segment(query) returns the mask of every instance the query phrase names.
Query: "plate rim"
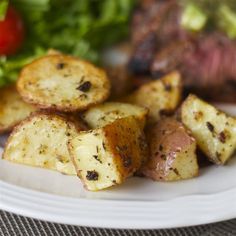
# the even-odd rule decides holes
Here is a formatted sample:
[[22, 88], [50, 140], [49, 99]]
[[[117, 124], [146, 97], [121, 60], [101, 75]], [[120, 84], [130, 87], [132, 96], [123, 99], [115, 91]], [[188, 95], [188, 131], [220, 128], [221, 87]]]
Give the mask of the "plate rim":
[[[231, 219], [236, 217], [236, 204], [234, 204], [236, 197], [236, 187], [225, 191], [209, 194], [199, 194], [185, 195], [164, 201], [144, 201], [136, 200], [132, 201], [118, 200], [76, 198], [56, 195], [35, 190], [28, 189], [15, 185], [0, 180], [0, 208], [6, 211], [40, 220], [57, 223], [89, 227], [120, 229], [162, 229], [192, 226], [211, 223]], [[172, 217], [170, 216], [171, 211]]]

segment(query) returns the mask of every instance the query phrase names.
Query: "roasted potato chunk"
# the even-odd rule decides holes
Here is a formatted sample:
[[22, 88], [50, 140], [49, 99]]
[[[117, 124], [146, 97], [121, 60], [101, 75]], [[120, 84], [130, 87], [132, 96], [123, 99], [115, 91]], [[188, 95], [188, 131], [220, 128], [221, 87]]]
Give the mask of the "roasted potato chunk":
[[87, 189], [93, 191], [104, 189], [124, 182], [126, 178], [132, 175], [135, 171], [139, 169], [144, 159], [146, 159], [147, 153], [147, 146], [143, 132], [137, 120], [132, 117], [127, 117], [114, 121], [114, 122], [103, 127], [88, 131], [80, 132], [80, 134], [70, 140], [68, 144], [70, 153], [76, 167], [77, 173]]
[[28, 165], [56, 170], [65, 174], [71, 175], [75, 175], [76, 173], [74, 166], [70, 158], [67, 146], [68, 138], [73, 136], [77, 134], [80, 128], [69, 122], [63, 117], [54, 114], [50, 114], [38, 113], [31, 116], [18, 125], [8, 139], [3, 156], [4, 159], [14, 162]]
[[184, 127], [183, 124], [177, 121], [172, 118], [164, 118], [161, 120], [150, 129], [148, 133], [148, 137], [150, 150], [150, 158], [146, 164], [141, 168], [141, 173], [150, 178], [156, 181], [173, 181], [190, 178], [194, 177], [198, 175], [198, 166], [196, 154], [196, 142], [195, 140]]
[[41, 58], [24, 67], [20, 74], [19, 79], [17, 83], [17, 87], [20, 94], [25, 101], [36, 105], [37, 107], [47, 109], [68, 112], [84, 110], [91, 106], [104, 101], [109, 96], [110, 88], [110, 83], [104, 71], [85, 61], [68, 56], [58, 54], [56, 55], [49, 55]]
[[181, 94], [182, 90], [180, 73], [176, 72], [172, 72], [159, 80], [154, 81], [143, 85], [138, 89], [122, 101], [145, 107], [149, 109], [149, 123], [153, 123], [159, 120], [161, 115], [172, 112], [175, 110], [181, 99]]
[[236, 118], [231, 117], [222, 112], [218, 110], [213, 106], [205, 102], [194, 95], [190, 95], [183, 103], [181, 109], [181, 117], [182, 121], [186, 127], [190, 130], [197, 141], [198, 146], [207, 157], [213, 162], [217, 164], [223, 164], [231, 157], [234, 152], [236, 148]]
[[102, 104], [91, 108], [84, 113], [82, 117], [89, 127], [94, 128], [102, 127], [118, 119], [130, 116], [134, 116], [140, 123], [142, 128], [144, 128], [146, 122], [146, 118], [149, 111], [145, 108], [134, 105], [124, 103], [114, 102], [108, 102], [103, 104]]
[[0, 88], [0, 133], [3, 133], [9, 131], [16, 125], [21, 121], [30, 115], [31, 113], [32, 112], [36, 110], [36, 108], [24, 102], [18, 93], [14, 85], [11, 86]]

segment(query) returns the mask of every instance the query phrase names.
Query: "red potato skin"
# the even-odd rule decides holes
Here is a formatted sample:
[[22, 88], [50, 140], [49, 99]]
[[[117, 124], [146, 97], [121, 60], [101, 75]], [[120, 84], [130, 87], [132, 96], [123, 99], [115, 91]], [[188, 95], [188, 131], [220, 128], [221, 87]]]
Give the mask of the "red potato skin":
[[148, 141], [150, 149], [150, 158], [146, 164], [142, 168], [140, 172], [145, 176], [152, 179], [156, 181], [165, 181], [166, 177], [170, 171], [176, 171], [172, 169], [172, 165], [175, 160], [177, 153], [187, 150], [188, 146], [192, 144], [195, 140], [188, 132], [183, 125], [179, 122], [172, 118], [164, 118], [150, 128], [147, 132]]

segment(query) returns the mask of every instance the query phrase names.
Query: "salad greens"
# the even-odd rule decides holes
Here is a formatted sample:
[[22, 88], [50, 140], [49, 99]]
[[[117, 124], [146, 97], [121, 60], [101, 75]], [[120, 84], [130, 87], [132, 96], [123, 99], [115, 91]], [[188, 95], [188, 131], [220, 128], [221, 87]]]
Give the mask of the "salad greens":
[[188, 4], [185, 8], [183, 14], [181, 18], [181, 25], [185, 28], [194, 31], [198, 31], [202, 29], [206, 23], [207, 19], [207, 17], [204, 13], [197, 5], [193, 4]]
[[7, 10], [8, 5], [8, 1], [6, 0], [2, 0], [0, 3], [0, 20], [3, 20]]
[[236, 38], [236, 12], [233, 11], [228, 5], [224, 4], [222, 4], [219, 9], [218, 14], [218, 26], [226, 32], [229, 38], [234, 39]]
[[229, 38], [234, 39], [236, 38], [236, 7], [235, 0], [223, 0], [225, 1], [219, 0], [181, 0], [183, 7], [183, 13], [181, 19], [182, 26], [186, 29], [197, 32], [204, 30], [219, 30], [224, 32]]
[[[127, 36], [129, 26], [128, 22], [133, 8], [137, 0], [47, 0], [12, 0], [11, 3], [16, 9], [20, 11], [26, 26], [26, 39], [23, 48], [15, 55], [10, 57], [0, 56], [0, 86], [16, 80], [19, 70], [26, 64], [32, 61], [33, 59], [45, 54], [47, 50], [51, 48], [90, 60], [99, 64], [99, 54], [103, 48], [108, 46], [118, 41]], [[0, 6], [0, 16], [1, 10], [5, 7]]]

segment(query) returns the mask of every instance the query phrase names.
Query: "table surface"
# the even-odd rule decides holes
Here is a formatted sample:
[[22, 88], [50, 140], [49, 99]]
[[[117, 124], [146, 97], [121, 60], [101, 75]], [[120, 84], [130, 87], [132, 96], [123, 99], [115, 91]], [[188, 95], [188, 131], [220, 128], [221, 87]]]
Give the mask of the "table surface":
[[71, 236], [78, 236], [76, 235], [85, 236], [91, 236], [95, 235], [108, 236], [133, 236], [131, 235], [140, 236], [146, 236], [144, 235], [153, 236], [151, 235], [160, 236], [225, 236], [236, 236], [236, 219], [234, 219], [227, 221], [211, 224], [192, 227], [173, 229], [149, 230], [117, 230], [105, 229], [91, 228], [75, 226], [59, 224], [41, 221], [26, 217], [17, 215], [4, 211], [0, 211], [0, 235], [3, 236], [44, 236], [64, 236], [62, 235]]

